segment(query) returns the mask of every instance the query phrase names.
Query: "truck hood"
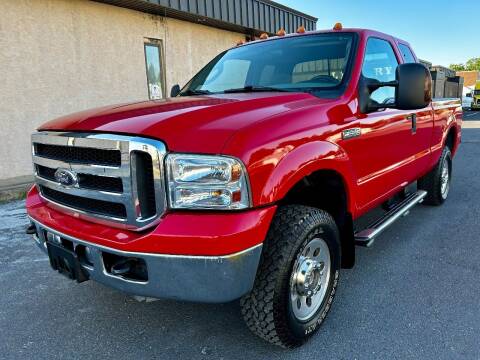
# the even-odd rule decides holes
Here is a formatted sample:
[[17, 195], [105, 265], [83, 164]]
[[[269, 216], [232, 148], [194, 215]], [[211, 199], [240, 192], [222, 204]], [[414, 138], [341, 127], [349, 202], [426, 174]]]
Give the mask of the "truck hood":
[[220, 153], [227, 140], [237, 131], [252, 124], [301, 107], [325, 101], [306, 93], [243, 93], [210, 96], [188, 97], [181, 97], [169, 99], [117, 105], [89, 110], [62, 117], [42, 125], [38, 130], [120, 133], [154, 138], [164, 141], [170, 150], [180, 152]]

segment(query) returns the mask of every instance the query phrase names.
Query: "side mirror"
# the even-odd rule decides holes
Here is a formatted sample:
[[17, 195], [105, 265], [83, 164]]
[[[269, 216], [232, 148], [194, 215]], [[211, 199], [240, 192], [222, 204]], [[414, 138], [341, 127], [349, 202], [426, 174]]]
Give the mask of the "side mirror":
[[429, 105], [432, 99], [432, 78], [429, 70], [424, 65], [417, 63], [409, 63], [398, 66], [396, 72], [396, 78], [397, 84], [395, 100], [395, 108], [402, 110], [411, 110], [422, 109]]
[[[424, 65], [417, 63], [400, 64], [396, 70], [396, 80], [388, 82], [381, 82], [375, 79], [367, 78], [362, 76], [359, 86], [359, 94], [360, 112], [367, 113], [381, 109], [392, 108], [403, 110], [414, 110], [423, 108], [429, 105], [432, 99], [432, 80], [430, 72]], [[371, 93], [382, 87], [395, 87], [395, 99], [391, 99], [391, 101], [383, 104], [379, 104], [371, 99]]]
[[176, 97], [181, 91], [181, 89], [179, 85], [177, 84], [175, 85], [171, 88], [170, 97]]

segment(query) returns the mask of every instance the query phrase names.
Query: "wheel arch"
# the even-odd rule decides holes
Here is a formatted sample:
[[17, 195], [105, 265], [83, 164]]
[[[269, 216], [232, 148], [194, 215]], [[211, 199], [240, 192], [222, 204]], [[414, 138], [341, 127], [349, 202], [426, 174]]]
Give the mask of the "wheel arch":
[[354, 184], [356, 184], [354, 175], [348, 155], [338, 145], [325, 141], [318, 141], [305, 144], [298, 147], [286, 154], [276, 165], [270, 174], [268, 179], [262, 188], [259, 200], [259, 204], [264, 204], [281, 202], [294, 187], [313, 174], [320, 172], [333, 174], [338, 177], [341, 181], [345, 190], [347, 208], [350, 213], [355, 212], [355, 199]]
[[457, 126], [456, 124], [452, 124], [446, 133], [446, 135], [444, 141], [444, 146], [448, 146], [450, 149], [452, 153], [452, 155], [454, 155], [458, 147], [459, 140], [458, 139], [458, 132]]
[[353, 214], [355, 210], [355, 203], [353, 187], [354, 181], [354, 176], [348, 156], [340, 147], [333, 143], [321, 141], [309, 143], [299, 147], [285, 156], [272, 173], [270, 186], [266, 186], [274, 197], [273, 201], [281, 205], [289, 205], [294, 204], [310, 206], [324, 210], [330, 213], [335, 220], [340, 232], [342, 251], [342, 267], [347, 268], [353, 267], [355, 260], [355, 250], [353, 230]]
[[347, 185], [343, 176], [335, 170], [322, 168], [306, 176], [295, 184], [279, 203], [279, 205], [303, 205], [313, 207], [327, 211], [334, 219], [338, 227], [340, 235], [342, 268], [353, 268], [355, 261], [355, 247], [353, 223], [353, 217], [348, 205], [349, 193]]
[[274, 203], [281, 205], [290, 205], [294, 204], [311, 206], [327, 211], [334, 217], [340, 232], [342, 251], [342, 267], [347, 268], [353, 267], [355, 259], [355, 249], [353, 231], [353, 217], [356, 210], [355, 192], [354, 187], [356, 183], [354, 174], [349, 157], [344, 150], [337, 145], [327, 141], [314, 141], [302, 145], [288, 152], [275, 166], [262, 190], [259, 203], [263, 204]]

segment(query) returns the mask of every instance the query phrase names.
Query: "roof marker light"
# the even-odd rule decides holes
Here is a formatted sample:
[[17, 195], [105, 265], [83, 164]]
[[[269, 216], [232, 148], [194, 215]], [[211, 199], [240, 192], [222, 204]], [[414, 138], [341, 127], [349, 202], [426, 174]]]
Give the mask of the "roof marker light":
[[286, 34], [286, 30], [285, 32], [284, 28], [280, 28], [277, 32], [278, 33], [275, 35], [279, 36], [285, 36]]
[[343, 29], [343, 25], [339, 22], [338, 22], [334, 25], [333, 30], [334, 30], [338, 31]]
[[263, 33], [260, 35], [260, 39], [263, 40], [265, 40], [269, 38], [268, 34], [267, 33]]
[[306, 32], [306, 30], [304, 26], [302, 25], [298, 27], [297, 32], [297, 33], [301, 33], [302, 34]]

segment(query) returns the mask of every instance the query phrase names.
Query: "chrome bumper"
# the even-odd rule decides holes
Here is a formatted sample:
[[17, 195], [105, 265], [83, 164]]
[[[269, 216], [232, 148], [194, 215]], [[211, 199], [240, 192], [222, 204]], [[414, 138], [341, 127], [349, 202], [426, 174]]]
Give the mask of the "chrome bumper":
[[[30, 218], [38, 233], [33, 236], [36, 243], [43, 252], [47, 253], [46, 238], [46, 231], [73, 243], [74, 248], [79, 245], [87, 246], [90, 251], [90, 255], [93, 265], [81, 264], [82, 268], [88, 273], [89, 278], [105, 285], [133, 295], [148, 297], [212, 303], [228, 302], [239, 298], [247, 293], [252, 289], [262, 250], [262, 243], [256, 246], [238, 253], [226, 256], [187, 256], [124, 252], [90, 243], [59, 232], [44, 225]], [[145, 261], [148, 273], [148, 281], [143, 281], [127, 279], [107, 272], [103, 258], [103, 254], [112, 254], [125, 257], [133, 257]]]

